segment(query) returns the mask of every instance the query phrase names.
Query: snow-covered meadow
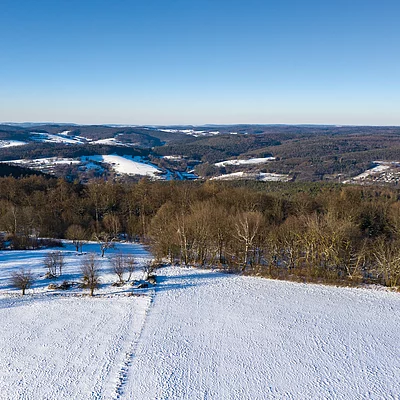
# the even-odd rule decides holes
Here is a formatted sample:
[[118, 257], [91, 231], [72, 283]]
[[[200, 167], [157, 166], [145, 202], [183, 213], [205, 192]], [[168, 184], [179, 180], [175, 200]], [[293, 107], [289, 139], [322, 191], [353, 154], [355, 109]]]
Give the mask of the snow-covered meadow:
[[111, 155], [100, 155], [84, 156], [77, 158], [64, 158], [52, 157], [36, 159], [20, 159], [4, 161], [0, 161], [0, 163], [3, 162], [13, 164], [22, 165], [29, 168], [41, 170], [47, 172], [51, 171], [55, 167], [63, 164], [66, 165], [76, 165], [88, 170], [93, 168], [102, 169], [102, 165], [107, 165], [118, 174], [123, 175], [129, 175], [146, 176], [155, 179], [167, 179], [168, 173], [164, 176], [162, 171], [156, 166], [147, 161], [143, 157], [137, 156], [131, 156], [127, 155], [123, 156], [113, 154]]
[[5, 148], [9, 147], [22, 146], [28, 143], [22, 141], [16, 140], [0, 140], [0, 148]]
[[117, 155], [98, 155], [94, 156], [87, 156], [83, 157], [87, 160], [90, 160], [102, 163], [110, 164], [115, 171], [120, 174], [134, 175], [147, 176], [154, 178], [159, 178], [162, 171], [154, 165], [149, 162], [145, 163], [142, 157], [121, 156]]
[[247, 172], [241, 171], [239, 172], [235, 172], [221, 175], [210, 178], [210, 180], [255, 180], [267, 182], [270, 181], [285, 182], [290, 180], [290, 176], [285, 174], [270, 173], [256, 172]]
[[[137, 280], [143, 277], [141, 266], [150, 259], [150, 254], [139, 245], [131, 244], [118, 244], [115, 249], [108, 249], [103, 260], [100, 256], [100, 248], [96, 242], [83, 245], [83, 252], [97, 252], [101, 270], [101, 285], [92, 299], [88, 295], [88, 290], [75, 287], [65, 291], [47, 289], [50, 283], [60, 283], [64, 280], [79, 282], [81, 261], [84, 256], [76, 252], [69, 242], [61, 250], [66, 260], [62, 275], [56, 280], [45, 279], [44, 259], [49, 250], [23, 251], [0, 251], [0, 316], [2, 323], [0, 334], [0, 399], [108, 399], [117, 398], [127, 367], [131, 361], [133, 348], [138, 340], [152, 296], [152, 289], [134, 289], [129, 283], [121, 287], [110, 286], [117, 280], [111, 269], [109, 258], [114, 253], [133, 254], [137, 264], [137, 269], [132, 278]], [[35, 279], [33, 286], [24, 297], [10, 285], [11, 273], [22, 267], [31, 271]]]
[[[216, 271], [165, 266], [157, 271], [158, 283], [153, 289], [134, 289], [128, 285], [118, 288], [110, 285], [116, 278], [111, 272], [107, 257], [117, 251], [135, 255], [139, 267], [152, 256], [138, 244], [118, 244], [117, 249], [107, 252], [102, 264], [102, 286], [93, 298], [85, 296], [86, 290], [50, 291], [44, 278], [43, 257], [47, 251], [0, 251], [0, 313], [2, 324], [0, 332], [0, 398], [12, 399], [274, 399], [398, 399], [400, 392], [400, 294], [385, 291], [329, 287], [223, 274]], [[38, 280], [24, 297], [9, 286], [9, 275], [20, 266], [30, 268]], [[76, 254], [70, 244], [63, 249], [66, 258], [65, 279], [78, 280], [81, 256]], [[99, 251], [98, 244], [85, 245], [83, 251]], [[137, 270], [135, 278], [140, 280], [143, 271]]]
[[240, 159], [237, 159], [227, 160], [215, 163], [215, 166], [219, 167], [223, 167], [229, 165], [233, 165], [235, 166], [244, 165], [263, 164], [268, 162], [273, 161], [277, 158], [273, 157], [263, 157], [261, 158]]

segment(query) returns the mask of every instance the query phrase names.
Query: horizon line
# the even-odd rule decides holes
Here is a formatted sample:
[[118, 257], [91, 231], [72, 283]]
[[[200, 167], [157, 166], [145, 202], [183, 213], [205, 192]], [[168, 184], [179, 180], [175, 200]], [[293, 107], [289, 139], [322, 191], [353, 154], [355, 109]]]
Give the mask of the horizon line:
[[36, 122], [32, 121], [16, 122], [7, 121], [7, 122], [0, 121], [0, 125], [20, 126], [27, 125], [59, 125], [90, 126], [98, 126], [121, 127], [148, 127], [152, 128], [163, 127], [178, 127], [182, 126], [189, 127], [207, 127], [250, 126], [313, 126], [320, 127], [324, 126], [329, 127], [391, 127], [399, 128], [400, 125], [387, 124], [351, 124], [317, 123], [213, 123], [195, 124], [185, 123], [163, 124], [151, 124], [107, 123], [84, 123], [68, 122], [40, 121]]

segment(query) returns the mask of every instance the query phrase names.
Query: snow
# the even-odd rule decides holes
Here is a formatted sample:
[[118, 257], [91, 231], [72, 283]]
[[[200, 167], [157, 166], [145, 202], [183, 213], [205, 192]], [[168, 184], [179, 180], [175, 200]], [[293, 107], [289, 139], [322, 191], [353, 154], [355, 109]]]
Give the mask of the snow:
[[366, 181], [370, 181], [391, 183], [392, 182], [397, 184], [400, 177], [398, 170], [400, 162], [396, 161], [373, 161], [374, 164], [378, 164], [375, 167], [371, 168], [356, 176], [348, 180], [343, 181], [343, 183], [362, 183]]
[[144, 163], [142, 158], [140, 157], [121, 156], [115, 155], [96, 155], [94, 156], [87, 156], [83, 157], [87, 160], [90, 160], [98, 162], [110, 164], [115, 171], [120, 174], [122, 174], [148, 176], [153, 178], [157, 178], [162, 171], [155, 166], [149, 163]]
[[22, 159], [5, 161], [3, 162], [14, 164], [22, 164], [27, 167], [35, 169], [48, 170], [57, 165], [66, 164], [72, 164], [81, 165], [87, 169], [102, 169], [97, 163], [102, 163], [109, 164], [117, 173], [122, 174], [146, 176], [154, 178], [161, 178], [162, 171], [150, 163], [146, 162], [140, 157], [123, 156], [113, 155], [95, 155], [93, 156], [83, 156], [78, 159], [68, 158], [62, 158], [52, 157], [28, 160]]
[[26, 142], [15, 140], [0, 140], [0, 148], [13, 147], [17, 146], [21, 146], [27, 144]]
[[380, 173], [390, 168], [390, 166], [386, 165], [379, 165], [375, 167], [370, 169], [359, 175], [353, 178], [354, 180], [358, 180], [366, 178], [370, 176], [371, 175]]
[[[116, 279], [110, 272], [109, 256], [114, 252], [133, 253], [140, 266], [151, 256], [140, 244], [118, 243], [117, 249], [107, 250], [105, 259], [100, 258], [102, 285], [93, 299], [83, 295], [87, 290], [77, 288], [62, 292], [46, 289], [49, 281], [44, 279], [43, 258], [48, 250], [24, 251], [0, 251], [0, 316], [2, 323], [0, 334], [0, 398], [9, 399], [210, 399], [397, 399], [400, 392], [400, 349], [398, 345], [400, 338], [400, 294], [366, 289], [341, 288], [304, 284], [225, 274], [217, 271], [175, 267], [165, 267], [157, 271], [158, 282], [154, 289], [133, 289], [128, 285], [118, 288], [109, 284]], [[8, 285], [9, 275], [20, 266], [29, 267], [37, 278], [36, 285], [23, 297]], [[77, 281], [81, 257], [68, 241], [63, 251], [66, 257], [65, 276]], [[100, 252], [97, 243], [84, 244], [83, 250]], [[137, 271], [134, 279], [140, 279], [143, 272]]]
[[176, 155], [165, 155], [167, 156], [162, 156], [161, 158], [172, 161], [180, 161], [184, 158], [182, 156]]
[[249, 180], [270, 181], [287, 181], [290, 179], [289, 175], [273, 173], [251, 172], [246, 172], [240, 171], [242, 172], [238, 172], [227, 174], [225, 174], [211, 178], [209, 180], [245, 180], [245, 179]]
[[310, 399], [396, 399], [400, 391], [400, 349], [398, 345], [400, 338], [400, 294], [357, 289], [327, 287], [220, 274], [215, 272], [190, 269], [168, 268], [160, 272], [161, 278], [131, 365], [123, 392], [123, 399]]
[[116, 146], [127, 147], [128, 145], [119, 141], [114, 138], [105, 138], [107, 139], [103, 139], [92, 141], [91, 140], [90, 144], [101, 144], [105, 145]]
[[17, 164], [23, 164], [29, 167], [35, 168], [35, 167], [44, 165], [48, 167], [50, 167], [59, 164], [57, 165], [64, 164], [78, 164], [81, 162], [72, 158], [63, 158], [53, 157], [49, 157], [47, 158], [33, 159], [31, 160], [23, 159], [4, 161], [0, 161], [3, 162]]
[[201, 136], [214, 135], [219, 134], [219, 131], [206, 131], [202, 130], [186, 129], [159, 129], [159, 131], [171, 133], [181, 133], [192, 136], [197, 137]]
[[222, 167], [228, 165], [243, 165], [258, 164], [262, 164], [270, 161], [274, 161], [276, 157], [265, 157], [261, 158], [240, 159], [238, 159], [228, 160], [216, 163], [214, 164], [218, 167]]
[[[110, 265], [107, 258], [112, 252], [134, 253], [139, 266], [151, 256], [140, 245], [130, 244], [118, 244], [116, 249], [107, 251], [104, 259], [99, 258], [101, 265], [102, 287], [96, 291], [94, 299], [84, 295], [88, 291], [84, 289], [73, 289], [66, 291], [50, 291], [47, 287], [50, 281], [44, 278], [43, 258], [49, 250], [25, 251], [0, 251], [0, 316], [2, 323], [0, 334], [0, 399], [117, 399], [126, 369], [131, 360], [133, 349], [139, 338], [151, 300], [151, 291], [136, 289], [137, 297], [127, 297], [133, 291], [129, 284], [117, 289], [109, 284], [116, 279], [110, 272]], [[37, 280], [33, 288], [28, 290], [26, 296], [20, 296], [8, 283], [11, 273], [21, 266], [31, 269]], [[75, 252], [68, 242], [63, 251], [66, 262], [62, 279], [79, 280], [79, 268], [82, 257]], [[82, 250], [99, 252], [98, 243], [85, 244]], [[135, 273], [134, 279], [140, 279], [143, 272], [139, 271]]]
[[176, 129], [175, 129], [159, 129], [159, 131], [170, 133], [176, 133], [180, 131]]
[[65, 131], [58, 134], [41, 133], [37, 132], [31, 132], [31, 134], [37, 136], [36, 140], [38, 141], [45, 142], [57, 143], [72, 144], [83, 144], [84, 142], [83, 138], [81, 137], [67, 136], [66, 132], [68, 132], [69, 131]]
[[137, 341], [143, 323], [148, 300], [112, 299], [66, 298], [41, 298], [19, 301], [4, 298], [1, 302], [2, 334], [1, 359], [2, 371], [0, 375], [1, 399], [84, 399], [103, 398], [110, 399], [112, 392], [117, 390], [118, 374], [124, 363], [124, 351], [129, 351], [128, 343]]

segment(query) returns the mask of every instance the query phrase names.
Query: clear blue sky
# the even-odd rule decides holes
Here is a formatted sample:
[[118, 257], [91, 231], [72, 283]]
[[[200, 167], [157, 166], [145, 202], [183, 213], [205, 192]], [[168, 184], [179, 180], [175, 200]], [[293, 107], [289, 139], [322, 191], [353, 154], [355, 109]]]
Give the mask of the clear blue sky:
[[290, 123], [400, 125], [400, 0], [394, 0], [239, 0], [106, 0], [0, 0], [0, 121], [43, 121], [89, 123], [163, 124], [242, 123]]

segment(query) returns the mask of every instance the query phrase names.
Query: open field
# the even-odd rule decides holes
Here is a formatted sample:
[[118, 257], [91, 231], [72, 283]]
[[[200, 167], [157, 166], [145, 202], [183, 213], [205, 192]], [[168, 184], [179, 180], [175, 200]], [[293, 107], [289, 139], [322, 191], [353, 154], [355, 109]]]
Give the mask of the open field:
[[[398, 345], [400, 338], [400, 295], [384, 291], [328, 287], [222, 274], [216, 271], [174, 267], [166, 267], [157, 271], [158, 283], [155, 289], [133, 289], [129, 284], [117, 289], [109, 284], [115, 280], [107, 260], [102, 261], [102, 286], [93, 298], [84, 295], [88, 291], [76, 288], [68, 291], [49, 291], [42, 276], [24, 298], [8, 284], [9, 274], [19, 266], [29, 266], [36, 277], [44, 275], [42, 263], [45, 251], [12, 252], [2, 251], [0, 255], [0, 314], [3, 328], [0, 333], [0, 398], [43, 399], [322, 399], [397, 399], [400, 392], [400, 351]], [[77, 280], [81, 256], [76, 255], [71, 246], [66, 246], [65, 279]], [[135, 254], [139, 265], [144, 263], [150, 256], [140, 245], [120, 244], [115, 251]], [[97, 245], [89, 244], [83, 251], [98, 250]], [[140, 279], [143, 272], [137, 271], [134, 279]], [[127, 296], [134, 291], [138, 296]]]
[[129, 374], [124, 394], [126, 399], [138, 398], [143, 399], [397, 399], [400, 392], [399, 374], [400, 370], [400, 317], [399, 313], [400, 299], [399, 294], [358, 289], [327, 287], [220, 274], [215, 272], [190, 269], [169, 268], [160, 272], [161, 281], [144, 327]]
[[[104, 261], [100, 259], [102, 283], [94, 298], [87, 297], [88, 290], [75, 288], [65, 291], [47, 289], [48, 283], [65, 280], [79, 282], [81, 256], [74, 251], [70, 243], [62, 250], [65, 255], [65, 266], [63, 275], [55, 281], [44, 278], [45, 270], [43, 264], [44, 257], [48, 250], [26, 251], [0, 251], [0, 316], [2, 323], [0, 338], [0, 399], [109, 399], [117, 397], [126, 366], [131, 360], [133, 348], [139, 337], [151, 299], [151, 291], [135, 289], [137, 296], [127, 297], [133, 290], [129, 284], [119, 288], [110, 285], [117, 278], [112, 273], [107, 257], [116, 252], [134, 254], [139, 267], [151, 256], [141, 246], [132, 244], [118, 244], [116, 249], [107, 251]], [[20, 267], [30, 268], [37, 281], [24, 297], [9, 285], [10, 274]], [[95, 243], [85, 244], [82, 250], [99, 253], [99, 246]], [[134, 279], [141, 279], [143, 273], [139, 269], [134, 275]]]

